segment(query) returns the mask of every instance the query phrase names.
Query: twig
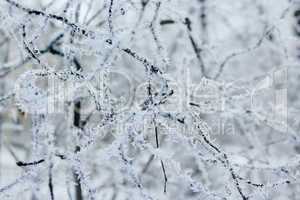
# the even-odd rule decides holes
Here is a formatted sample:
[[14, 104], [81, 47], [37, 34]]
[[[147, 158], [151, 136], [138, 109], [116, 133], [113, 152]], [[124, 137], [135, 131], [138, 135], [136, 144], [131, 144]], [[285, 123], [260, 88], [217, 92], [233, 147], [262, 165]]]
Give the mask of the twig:
[[184, 23], [186, 26], [188, 33], [189, 39], [192, 45], [193, 49], [200, 64], [200, 65], [202, 76], [207, 77], [205, 69], [205, 67], [203, 59], [201, 53], [202, 50], [200, 49], [195, 41], [195, 39], [193, 37], [191, 32], [192, 32], [191, 22], [189, 18], [185, 18], [185, 22]]
[[[160, 160], [161, 166], [163, 172], [164, 180], [164, 193], [168, 192], [167, 191], [167, 183], [168, 181], [165, 168], [164, 163], [162, 160]], [[153, 121], [155, 131], [156, 147], [157, 148], [159, 148], [158, 131], [158, 127], [157, 127], [155, 119]]]
[[109, 30], [111, 35], [111, 39], [112, 39], [114, 35], [113, 28], [112, 14], [113, 4], [113, 0], [110, 0], [110, 3], [108, 11], [108, 20]]
[[38, 165], [39, 164], [45, 162], [45, 160], [43, 159], [40, 160], [26, 163], [27, 162], [24, 162], [20, 161], [16, 162], [17, 166], [21, 167], [24, 166]]
[[52, 180], [52, 176], [53, 164], [50, 164], [48, 174], [48, 186], [50, 193], [51, 200], [54, 200], [54, 192]]

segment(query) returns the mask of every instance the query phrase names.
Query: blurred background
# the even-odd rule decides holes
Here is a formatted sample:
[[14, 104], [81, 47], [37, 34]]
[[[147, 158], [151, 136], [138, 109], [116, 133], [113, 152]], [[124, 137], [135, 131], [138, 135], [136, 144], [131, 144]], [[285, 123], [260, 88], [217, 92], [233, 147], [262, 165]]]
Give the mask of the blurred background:
[[213, 199], [296, 200], [300, 198], [299, 178], [300, 174], [299, 102], [300, 76], [300, 2], [289, 0], [188, 0], [25, 0], [0, 0], [0, 199], [26, 200], [53, 199], [80, 200], [188, 199]]

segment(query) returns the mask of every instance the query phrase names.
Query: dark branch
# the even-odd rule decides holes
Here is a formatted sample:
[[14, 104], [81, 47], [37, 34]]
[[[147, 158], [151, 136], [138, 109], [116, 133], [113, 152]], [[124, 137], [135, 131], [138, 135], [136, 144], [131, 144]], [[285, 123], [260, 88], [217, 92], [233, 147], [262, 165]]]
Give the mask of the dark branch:
[[18, 164], [16, 165], [20, 167], [25, 166], [30, 166], [34, 165], [32, 166], [37, 165], [44, 162], [46, 161], [43, 159], [40, 160], [26, 163], [25, 162], [19, 161], [15, 164]]

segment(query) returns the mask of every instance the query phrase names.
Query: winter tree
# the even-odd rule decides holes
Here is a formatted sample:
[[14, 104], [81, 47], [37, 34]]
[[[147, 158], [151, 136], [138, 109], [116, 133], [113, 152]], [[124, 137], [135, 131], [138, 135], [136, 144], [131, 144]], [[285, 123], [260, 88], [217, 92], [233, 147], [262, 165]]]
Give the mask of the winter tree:
[[300, 2], [294, 0], [115, 0], [0, 0], [0, 199], [25, 200], [163, 200], [167, 199], [222, 200], [295, 200], [300, 199], [300, 102]]

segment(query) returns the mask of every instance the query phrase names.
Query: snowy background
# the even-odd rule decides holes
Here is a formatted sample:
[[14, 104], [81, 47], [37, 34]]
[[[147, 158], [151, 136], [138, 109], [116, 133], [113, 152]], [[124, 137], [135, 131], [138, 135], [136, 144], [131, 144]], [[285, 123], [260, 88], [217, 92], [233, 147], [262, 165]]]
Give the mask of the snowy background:
[[27, 200], [183, 200], [220, 200], [300, 200], [300, 97], [300, 2], [294, 0], [24, 0], [0, 0], [0, 199]]

